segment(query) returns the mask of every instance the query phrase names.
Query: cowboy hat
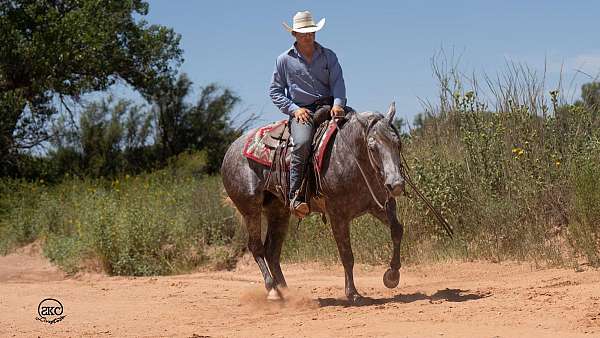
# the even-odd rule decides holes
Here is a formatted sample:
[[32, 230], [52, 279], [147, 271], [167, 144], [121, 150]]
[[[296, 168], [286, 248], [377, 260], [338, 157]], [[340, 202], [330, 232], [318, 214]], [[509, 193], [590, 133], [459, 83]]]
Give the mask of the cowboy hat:
[[294, 15], [293, 20], [293, 27], [288, 26], [288, 24], [284, 22], [283, 25], [289, 32], [308, 33], [319, 31], [324, 26], [325, 22], [325, 18], [322, 18], [319, 22], [315, 24], [312, 15], [309, 11], [301, 11], [303, 12], [298, 12]]

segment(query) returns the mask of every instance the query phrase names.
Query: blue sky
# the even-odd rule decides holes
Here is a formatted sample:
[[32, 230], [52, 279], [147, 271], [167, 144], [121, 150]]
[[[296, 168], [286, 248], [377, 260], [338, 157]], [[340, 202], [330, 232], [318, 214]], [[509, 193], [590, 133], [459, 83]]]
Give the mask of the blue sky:
[[467, 73], [486, 73], [493, 75], [505, 69], [506, 61], [523, 62], [541, 72], [546, 59], [548, 91], [557, 85], [561, 66], [567, 89], [574, 96], [580, 84], [590, 80], [584, 74], [575, 75], [577, 68], [595, 77], [600, 71], [600, 49], [597, 24], [600, 2], [584, 1], [365, 1], [217, 1], [151, 0], [148, 21], [172, 27], [182, 35], [181, 45], [184, 51], [185, 61], [181, 68], [195, 83], [195, 89], [212, 82], [231, 88], [243, 99], [237, 111], [260, 114], [261, 122], [284, 118], [267, 96], [267, 91], [276, 56], [291, 45], [293, 38], [282, 27], [282, 21], [290, 22], [295, 11], [310, 10], [317, 20], [326, 17], [326, 25], [317, 35], [317, 41], [336, 52], [344, 71], [349, 105], [358, 110], [373, 110], [384, 111], [392, 100], [396, 101], [400, 116], [410, 121], [422, 110], [419, 98], [432, 101], [436, 95], [436, 83], [432, 75], [431, 57], [442, 48], [449, 54], [460, 55], [460, 69]]

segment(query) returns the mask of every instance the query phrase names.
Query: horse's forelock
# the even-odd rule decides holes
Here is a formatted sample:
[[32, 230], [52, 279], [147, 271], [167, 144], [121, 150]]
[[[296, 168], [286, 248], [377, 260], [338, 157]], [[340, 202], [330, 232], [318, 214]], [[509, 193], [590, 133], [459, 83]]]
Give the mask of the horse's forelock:
[[384, 130], [390, 131], [393, 136], [394, 136], [401, 142], [400, 132], [395, 125], [391, 123], [381, 114], [377, 112], [365, 112], [359, 120], [362, 118], [361, 125], [362, 123], [364, 128], [368, 128], [372, 124], [373, 126], [378, 123], [383, 123], [386, 125], [381, 128]]

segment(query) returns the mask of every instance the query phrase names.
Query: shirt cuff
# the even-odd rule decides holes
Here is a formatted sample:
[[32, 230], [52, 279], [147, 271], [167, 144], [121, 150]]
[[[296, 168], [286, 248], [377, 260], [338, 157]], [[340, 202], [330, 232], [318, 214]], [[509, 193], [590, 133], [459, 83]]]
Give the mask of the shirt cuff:
[[301, 108], [299, 106], [294, 103], [292, 103], [288, 108], [288, 115], [291, 115], [289, 116], [294, 117], [294, 113], [297, 109]]
[[346, 103], [347, 100], [344, 98], [335, 98], [334, 101], [334, 105], [339, 105], [337, 106], [345, 107]]

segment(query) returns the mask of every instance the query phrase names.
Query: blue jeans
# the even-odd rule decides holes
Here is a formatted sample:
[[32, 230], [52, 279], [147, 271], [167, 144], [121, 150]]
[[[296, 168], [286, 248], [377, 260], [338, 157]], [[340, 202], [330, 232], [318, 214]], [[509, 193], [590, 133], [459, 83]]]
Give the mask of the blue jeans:
[[[312, 141], [315, 130], [312, 121], [306, 123], [298, 122], [297, 119], [292, 117], [290, 123], [290, 131], [293, 143], [293, 148], [291, 153], [290, 176], [290, 190], [289, 197], [291, 201], [299, 189], [307, 169], [307, 162], [311, 152]], [[298, 200], [304, 201], [304, 196], [299, 196]], [[311, 108], [311, 118], [314, 112]]]

